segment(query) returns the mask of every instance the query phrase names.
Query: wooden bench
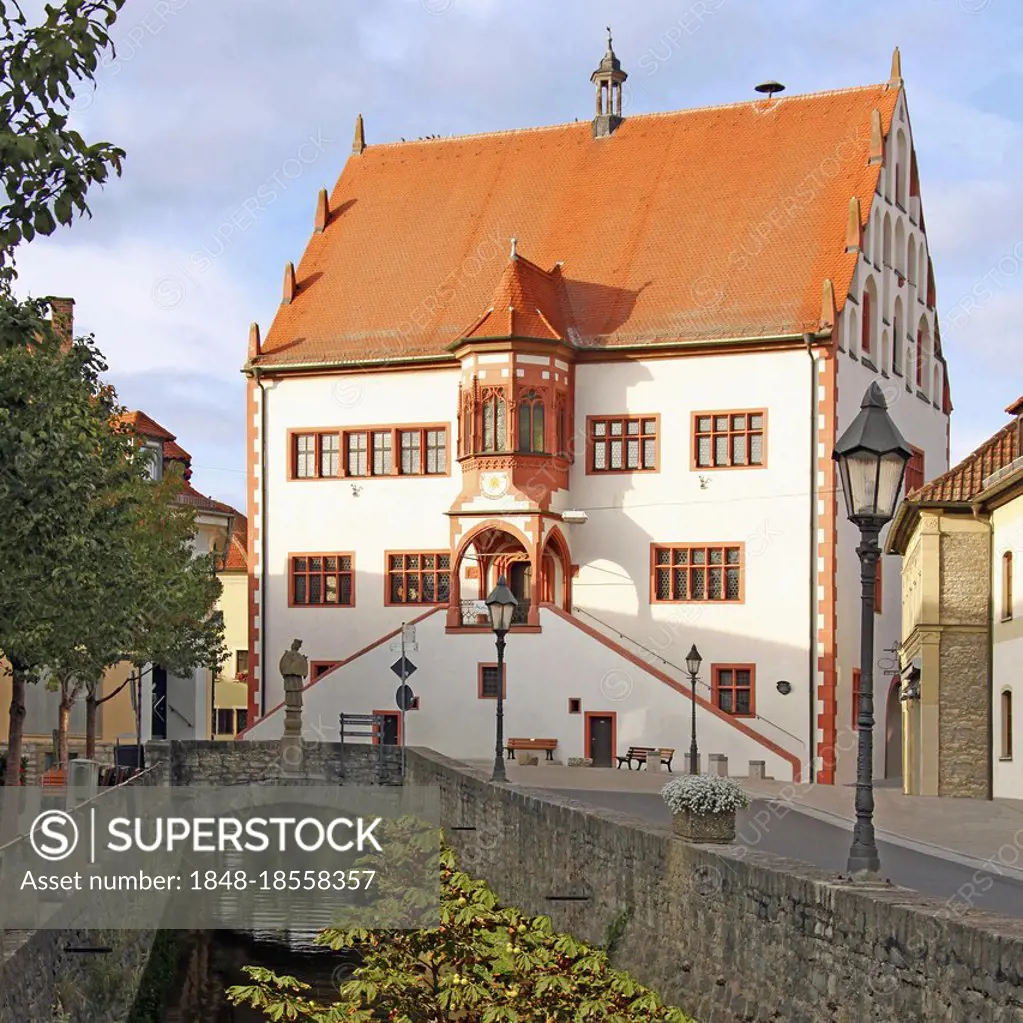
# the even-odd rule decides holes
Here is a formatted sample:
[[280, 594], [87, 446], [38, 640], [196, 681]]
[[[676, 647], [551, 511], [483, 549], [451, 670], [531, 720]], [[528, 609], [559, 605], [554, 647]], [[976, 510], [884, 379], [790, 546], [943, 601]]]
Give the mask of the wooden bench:
[[659, 756], [660, 764], [667, 767], [670, 774], [675, 748], [633, 747], [629, 747], [626, 755], [617, 757], [617, 770], [624, 763], [631, 772], [633, 760], [637, 762], [637, 769], [645, 762], [649, 766], [648, 760], [651, 755]]
[[552, 738], [510, 738], [505, 747], [508, 760], [515, 760], [515, 754], [517, 750], [545, 750], [547, 761], [553, 761], [553, 753], [557, 746], [557, 740]]
[[62, 789], [66, 787], [66, 772], [58, 768], [51, 768], [43, 773], [41, 780], [41, 786], [44, 788], [57, 788]]

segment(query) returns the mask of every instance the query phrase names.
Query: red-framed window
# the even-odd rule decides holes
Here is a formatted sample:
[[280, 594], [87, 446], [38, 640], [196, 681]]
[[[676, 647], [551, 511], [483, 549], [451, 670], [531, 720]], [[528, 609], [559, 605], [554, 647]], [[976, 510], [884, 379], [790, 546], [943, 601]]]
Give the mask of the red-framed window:
[[310, 661], [310, 682], [317, 680], [341, 662], [336, 661]]
[[448, 444], [448, 426], [441, 424], [411, 424], [398, 426], [364, 427], [327, 431], [296, 430], [290, 433], [290, 478], [294, 480], [357, 478], [400, 475], [413, 476], [447, 475], [449, 471]]
[[295, 554], [289, 555], [289, 607], [355, 607], [354, 553], [337, 553]]
[[859, 705], [862, 691], [861, 680], [861, 673], [860, 669], [853, 669], [852, 676], [852, 685], [851, 726], [853, 730], [858, 730]]
[[694, 412], [692, 419], [693, 448], [691, 469], [745, 468], [763, 468], [766, 464], [766, 410], [753, 410]]
[[581, 698], [568, 698], [568, 714], [581, 714]]
[[478, 663], [477, 694], [479, 699], [497, 699], [499, 689], [501, 685], [502, 700], [507, 698], [507, 663], [501, 665], [500, 670], [496, 663]]
[[426, 552], [387, 552], [385, 556], [387, 580], [385, 603], [389, 605], [400, 604], [446, 604], [449, 598], [450, 590], [451, 556], [447, 551]]
[[506, 450], [507, 436], [507, 401], [502, 393], [492, 392], [484, 396], [481, 403], [482, 444], [481, 451], [486, 452], [502, 452]]
[[336, 478], [341, 475], [340, 454], [340, 433], [334, 432], [296, 432], [291, 435], [291, 474], [293, 479], [311, 479]]
[[705, 602], [740, 603], [744, 601], [744, 582], [745, 568], [744, 543], [727, 544], [651, 544], [651, 602], [656, 603]]
[[587, 417], [588, 450], [587, 455], [587, 471], [592, 474], [657, 471], [659, 450], [659, 417], [655, 415], [629, 417]]
[[907, 463], [904, 478], [904, 494], [909, 494], [923, 486], [925, 479], [925, 456], [922, 450], [911, 445], [913, 453]]
[[755, 664], [712, 664], [712, 701], [721, 711], [737, 717], [755, 717]]

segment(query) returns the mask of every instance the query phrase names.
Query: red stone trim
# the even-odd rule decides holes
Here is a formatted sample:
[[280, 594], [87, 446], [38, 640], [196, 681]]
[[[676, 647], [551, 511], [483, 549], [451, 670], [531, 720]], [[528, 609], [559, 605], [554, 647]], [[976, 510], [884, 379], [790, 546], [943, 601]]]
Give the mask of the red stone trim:
[[[451, 575], [454, 570], [450, 550], [385, 550], [384, 555], [384, 567], [383, 578], [385, 607], [427, 607], [433, 605], [448, 606], [451, 597], [429, 601], [397, 601], [391, 599], [390, 579], [392, 574], [399, 574], [403, 576], [416, 575], [421, 578], [427, 574], [435, 577], [435, 595], [437, 590], [436, 585], [436, 578], [441, 575], [447, 575], [449, 580], [448, 590], [451, 591]], [[390, 561], [392, 556], [404, 558], [409, 555], [421, 556], [426, 555], [449, 557], [449, 569], [409, 569], [391, 570]]]
[[[680, 543], [652, 542], [650, 546], [650, 584], [649, 598], [651, 605], [683, 604], [735, 606], [745, 603], [746, 559], [745, 542], [735, 541], [701, 541]], [[719, 565], [711, 565], [708, 561], [703, 567], [707, 569], [714, 567], [739, 569], [739, 597], [735, 599], [688, 598], [679, 600], [667, 598], [662, 599], [657, 596], [656, 583], [656, 571], [668, 567], [656, 564], [656, 550], [666, 548], [671, 550], [682, 549], [728, 548], [737, 547], [741, 553], [738, 565], [729, 565], [723, 562]], [[723, 588], [727, 585], [723, 574], [722, 579]], [[685, 566], [687, 570], [693, 567], [690, 563]]]
[[[394, 477], [409, 478], [439, 478], [450, 477], [452, 470], [452, 425], [449, 421], [428, 423], [398, 423], [317, 427], [295, 427], [287, 429], [288, 471], [288, 482], [310, 483], [343, 479], [357, 480]], [[422, 432], [420, 455], [421, 465], [425, 470], [426, 458], [425, 431], [430, 430], [445, 430], [445, 471], [434, 473], [401, 473], [400, 468], [401, 453], [399, 433], [417, 430]], [[373, 454], [371, 437], [367, 437], [367, 475], [350, 474], [347, 469], [348, 435], [390, 431], [392, 436], [391, 445], [392, 467], [390, 473], [378, 475], [372, 473]], [[300, 477], [296, 475], [297, 455], [297, 438], [301, 435], [316, 435], [316, 475], [311, 477]], [[339, 472], [337, 476], [319, 476], [321, 443], [320, 437], [336, 434], [339, 438]]]
[[[711, 690], [713, 703], [719, 707], [718, 697], [720, 682], [720, 672], [725, 671], [733, 671], [745, 670], [750, 672], [750, 711], [745, 713], [727, 712], [731, 717], [740, 718], [747, 717], [756, 718], [756, 665], [752, 663], [712, 663], [711, 668], [711, 675], [712, 681]], [[736, 688], [734, 685], [726, 688], [734, 692]]]
[[[396, 719], [397, 731], [397, 742], [399, 746], [402, 740], [401, 717], [400, 711], [375, 709], [370, 712], [374, 715], [381, 715], [385, 717], [392, 717]], [[372, 741], [372, 745], [380, 745], [380, 734], [378, 729], [374, 726]]]
[[[288, 594], [288, 607], [299, 609], [355, 609], [357, 596], [356, 591], [356, 557], [353, 551], [288, 552], [287, 578]], [[318, 558], [323, 559], [329, 557], [351, 559], [351, 568], [344, 570], [339, 569], [334, 574], [351, 576], [351, 600], [345, 603], [316, 602], [318, 603], [298, 602], [293, 600], [294, 566], [294, 559], [299, 558]], [[316, 574], [307, 572], [298, 574], [307, 575]], [[331, 574], [324, 571], [318, 574], [324, 575]]]
[[824, 392], [823, 399], [817, 401], [819, 423], [817, 431], [818, 450], [817, 467], [818, 476], [817, 499], [822, 508], [817, 515], [818, 539], [816, 545], [818, 561], [823, 563], [823, 569], [818, 576], [818, 587], [824, 590], [816, 609], [817, 622], [818, 678], [812, 682], [817, 694], [817, 730], [821, 733], [818, 739], [815, 735], [816, 753], [821, 762], [814, 779], [821, 784], [834, 784], [837, 749], [836, 615], [837, 611], [837, 476], [834, 462], [831, 456], [837, 437], [837, 363], [833, 349], [821, 347], [813, 352], [820, 371], [816, 374], [816, 386]]
[[[710, 410], [692, 412], [690, 416], [690, 470], [698, 473], [724, 471], [759, 470], [768, 468], [769, 422], [767, 409], [761, 408], [752, 409]], [[728, 416], [730, 422], [730, 417], [736, 415], [759, 415], [763, 417], [763, 428], [757, 432], [747, 429], [743, 431], [719, 431], [711, 429], [712, 448], [714, 437], [723, 433], [730, 437], [741, 433], [747, 437], [747, 458], [749, 455], [749, 445], [748, 440], [750, 433], [759, 433], [762, 438], [762, 462], [756, 464], [734, 465], [699, 465], [698, 460], [698, 437], [706, 434], [697, 430], [697, 422], [700, 417]], [[729, 459], [731, 456], [731, 447], [729, 443]]]
[[[661, 471], [661, 419], [659, 413], [640, 414], [623, 413], [615, 414], [586, 416], [585, 428], [585, 475], [606, 476], [629, 474], [656, 473]], [[624, 466], [618, 469], [606, 468], [597, 470], [594, 466], [594, 454], [597, 443], [608, 444], [611, 440], [618, 439], [624, 444], [631, 437], [641, 443], [650, 436], [642, 432], [642, 422], [652, 420], [655, 424], [653, 437], [655, 445], [654, 463], [652, 467], [631, 468]], [[623, 430], [627, 430], [627, 424], [631, 421], [639, 422], [641, 433], [633, 435], [624, 433], [617, 437], [608, 434], [598, 440], [594, 433], [594, 424], [599, 423], [609, 424], [616, 421], [623, 423]], [[642, 446], [639, 453], [642, 462]], [[623, 461], [625, 456], [623, 446]]]
[[[485, 668], [497, 668], [497, 662], [478, 662], [477, 667], [477, 699], [496, 699], [496, 697], [484, 696], [484, 688], [483, 674]], [[507, 700], [507, 663], [503, 662], [501, 667], [502, 669], [502, 700]]]

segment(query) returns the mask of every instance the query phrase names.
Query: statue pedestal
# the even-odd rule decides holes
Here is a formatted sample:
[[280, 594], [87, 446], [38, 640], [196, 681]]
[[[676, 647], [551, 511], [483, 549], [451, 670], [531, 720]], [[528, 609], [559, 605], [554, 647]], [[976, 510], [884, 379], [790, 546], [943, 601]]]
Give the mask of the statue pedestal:
[[304, 748], [300, 735], [290, 735], [286, 733], [280, 741], [280, 766], [282, 774], [302, 774], [304, 767]]

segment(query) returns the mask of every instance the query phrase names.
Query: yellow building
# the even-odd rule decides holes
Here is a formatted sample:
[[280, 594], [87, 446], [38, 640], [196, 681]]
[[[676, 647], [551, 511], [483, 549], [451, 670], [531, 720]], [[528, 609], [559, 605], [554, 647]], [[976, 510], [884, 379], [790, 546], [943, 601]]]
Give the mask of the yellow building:
[[902, 555], [902, 636], [900, 652], [904, 792], [917, 795], [1023, 798], [1023, 774], [1013, 764], [1014, 751], [1023, 751], [1018, 715], [1013, 717], [1014, 675], [1023, 654], [1023, 621], [1013, 587], [1023, 546], [1023, 404], [1022, 397], [1005, 410], [1013, 419], [959, 464], [906, 496], [890, 528], [885, 551]]
[[231, 544], [228, 549], [225, 567], [218, 573], [223, 587], [219, 607], [223, 615], [228, 658], [215, 683], [215, 739], [231, 739], [247, 725], [249, 655], [248, 650], [248, 588], [247, 521], [240, 513], [235, 513]]

